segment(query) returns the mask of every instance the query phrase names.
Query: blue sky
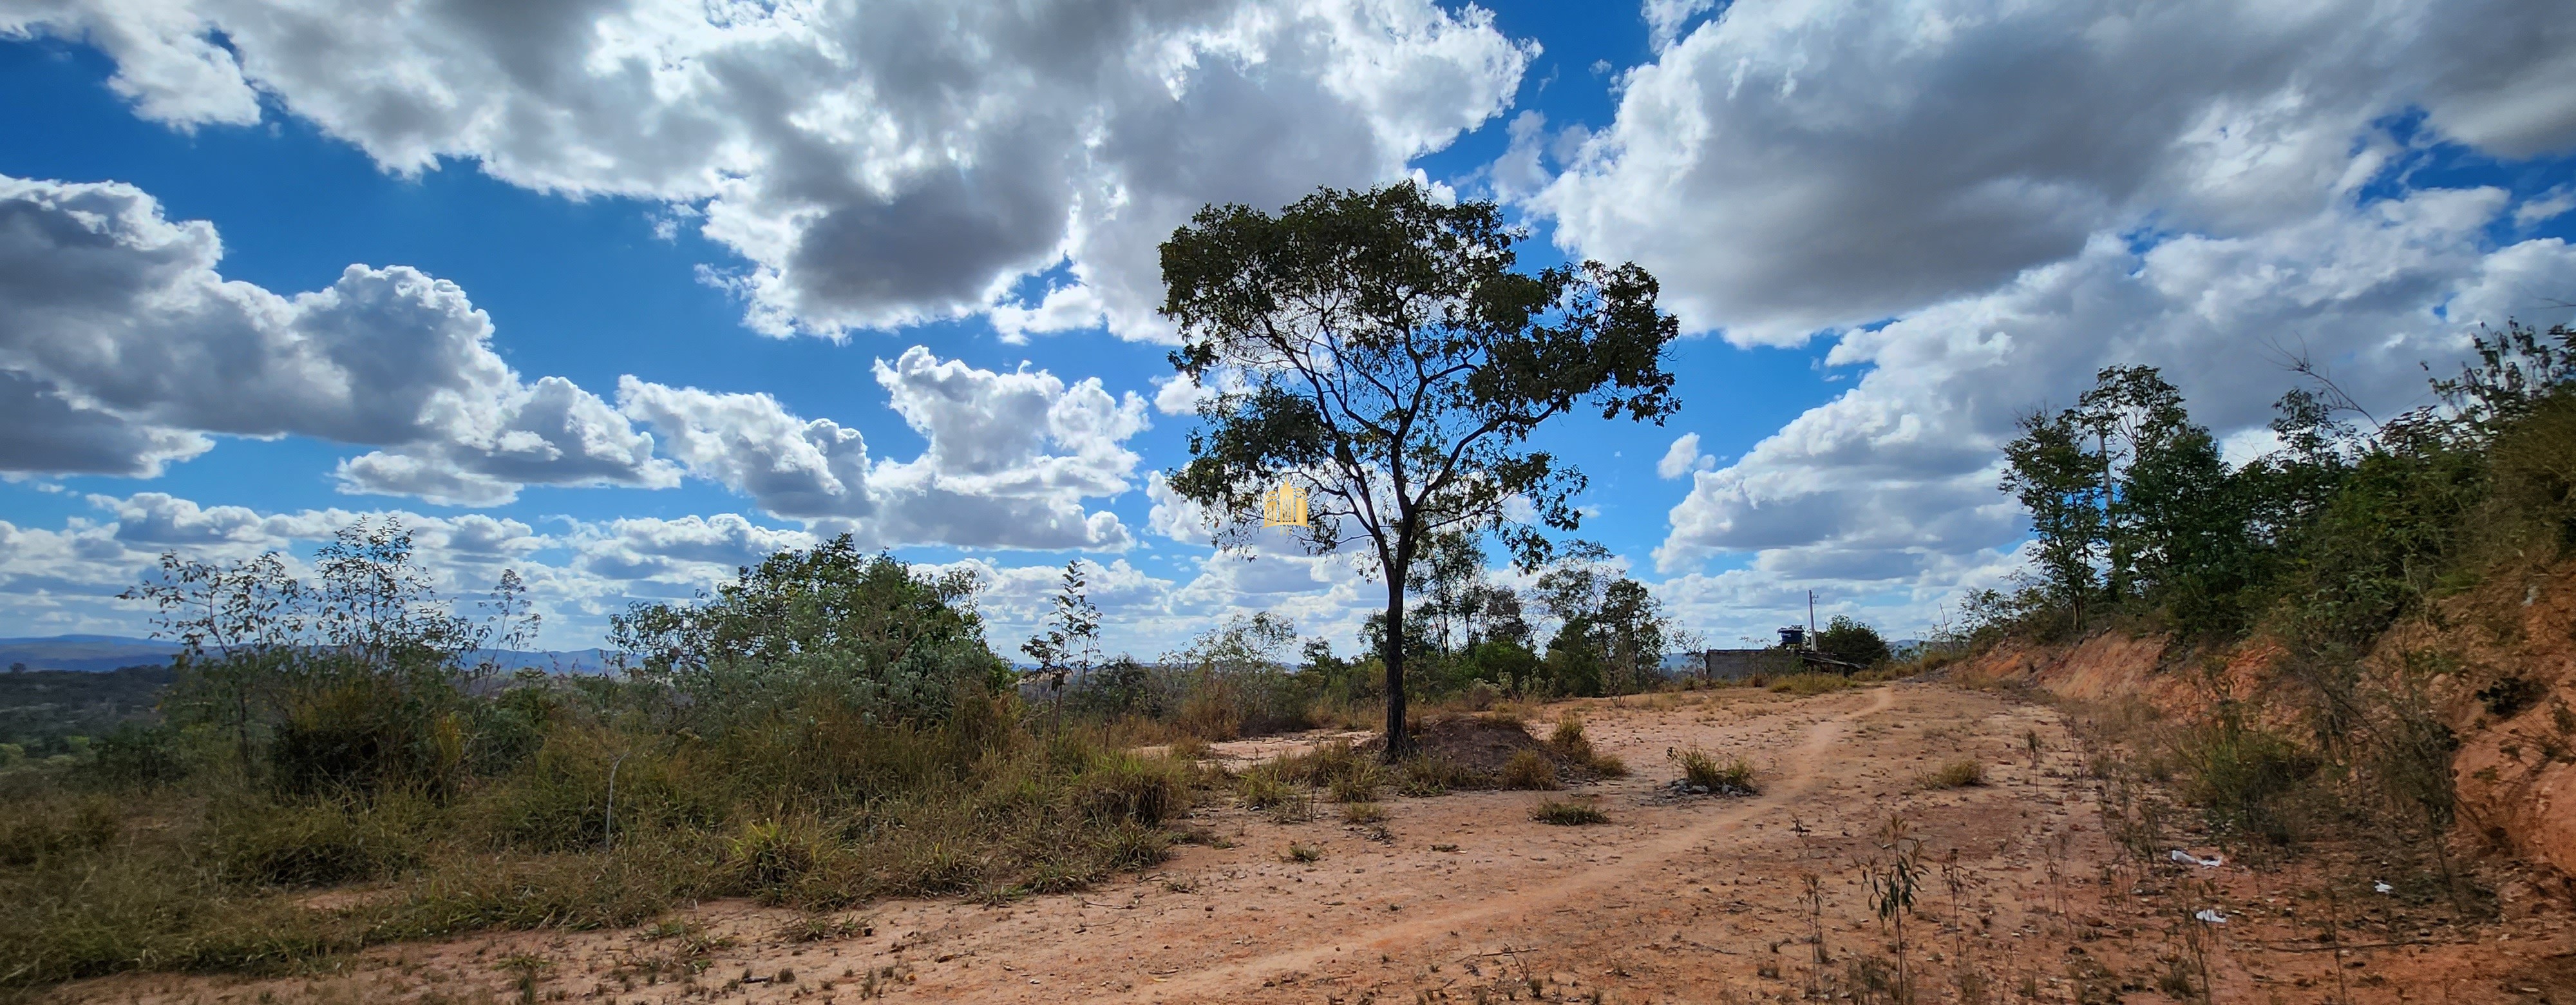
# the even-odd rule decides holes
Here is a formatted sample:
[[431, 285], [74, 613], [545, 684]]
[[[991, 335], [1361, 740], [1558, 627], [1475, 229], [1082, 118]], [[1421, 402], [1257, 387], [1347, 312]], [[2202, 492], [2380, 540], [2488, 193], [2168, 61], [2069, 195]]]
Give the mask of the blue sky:
[[1151, 242], [1212, 198], [1274, 205], [1311, 188], [1418, 177], [1467, 198], [1496, 198], [1531, 229], [1525, 261], [1636, 260], [1656, 272], [1690, 333], [1672, 352], [1683, 411], [1663, 428], [1571, 419], [1544, 438], [1593, 477], [1584, 536], [1608, 545], [1694, 629], [1723, 642], [1802, 615], [1806, 591], [1905, 635], [1927, 630], [1958, 591], [2010, 576], [2024, 531], [1994, 484], [1993, 449], [2017, 412], [2074, 397], [2102, 364], [2164, 366], [2240, 458], [2261, 450], [2264, 410], [2304, 352], [2380, 410], [2421, 401], [2421, 362], [2455, 358], [2475, 321], [2563, 321], [2576, 294], [2576, 40], [2547, 4], [2321, 6], [1912, 3], [1642, 4], [1225, 3], [1062, 21], [1060, 8], [888, 3], [710, 17], [698, 4], [593, 3], [536, 14], [205, 0], [148, 16], [106, 5], [0, 17], [0, 290], [0, 370], [12, 372], [0, 468], [0, 635], [138, 630], [140, 613], [109, 598], [166, 548], [213, 558], [309, 549], [337, 520], [404, 513], [451, 590], [478, 591], [505, 565], [532, 575], [554, 646], [594, 645], [605, 615], [636, 599], [686, 596], [766, 551], [846, 530], [922, 564], [970, 563], [988, 581], [997, 648], [1012, 649], [1065, 560], [1096, 562], [1115, 647], [1158, 653], [1222, 614], [1271, 609], [1344, 646], [1375, 588], [1337, 560], [1217, 558], [1152, 476], [1181, 462], [1187, 429], [1152, 305]]

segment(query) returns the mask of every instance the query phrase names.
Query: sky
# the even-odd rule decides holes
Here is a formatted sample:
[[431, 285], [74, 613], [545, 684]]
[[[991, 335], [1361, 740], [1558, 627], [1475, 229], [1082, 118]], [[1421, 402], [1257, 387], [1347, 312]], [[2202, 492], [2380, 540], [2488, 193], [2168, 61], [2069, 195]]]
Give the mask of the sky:
[[690, 599], [766, 554], [843, 533], [920, 565], [976, 571], [995, 649], [1015, 653], [1067, 561], [1084, 562], [1112, 650], [1159, 655], [1227, 615], [1271, 610], [1346, 652], [1383, 591], [1348, 557], [1222, 552], [1162, 476], [1184, 462], [1198, 389], [1173, 378], [1155, 246], [1207, 203], [1276, 208], [1316, 189], [1417, 181], [1442, 198], [1495, 200], [1524, 229], [1523, 264], [1632, 260], [1655, 274], [1686, 335], [1670, 349], [1681, 410], [1661, 426], [1570, 417], [1539, 438], [1590, 476], [1580, 536], [1605, 544], [1689, 629], [1720, 645], [1843, 612], [1904, 638], [1937, 629], [1964, 590], [2004, 583], [2022, 566], [2028, 525], [1996, 483], [2016, 416], [2069, 402], [2108, 364], [2159, 366], [2239, 462], [2266, 450], [2268, 409], [2308, 362], [2378, 418], [2427, 403], [2426, 371], [2455, 368], [2478, 324], [2569, 321], [2576, 257], [2576, 23], [2552, 0], [1646, 1], [1641, 5], [1406, 0], [572, 1], [0, 0], [0, 469], [0, 636], [146, 632], [146, 612], [115, 597], [167, 553], [220, 562], [277, 550], [299, 560], [353, 519], [399, 518], [448, 593], [471, 598], [513, 568], [530, 583], [549, 648], [591, 647], [629, 604]]

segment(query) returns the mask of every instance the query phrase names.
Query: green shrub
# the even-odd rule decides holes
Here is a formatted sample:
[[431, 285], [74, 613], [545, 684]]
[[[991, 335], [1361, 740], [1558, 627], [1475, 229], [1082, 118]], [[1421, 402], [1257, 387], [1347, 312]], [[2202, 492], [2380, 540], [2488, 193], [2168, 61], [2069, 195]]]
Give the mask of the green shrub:
[[2202, 808], [2213, 830], [2285, 843], [2292, 835], [2285, 801], [2318, 770], [2319, 760], [2280, 735], [2246, 722], [2242, 707], [2225, 701], [2213, 716], [2182, 736], [2177, 754], [2183, 763], [2187, 798]]
[[166, 725], [128, 722], [99, 739], [95, 747], [95, 757], [87, 768], [101, 783], [117, 788], [145, 788], [177, 782], [189, 774], [190, 764], [178, 730]]

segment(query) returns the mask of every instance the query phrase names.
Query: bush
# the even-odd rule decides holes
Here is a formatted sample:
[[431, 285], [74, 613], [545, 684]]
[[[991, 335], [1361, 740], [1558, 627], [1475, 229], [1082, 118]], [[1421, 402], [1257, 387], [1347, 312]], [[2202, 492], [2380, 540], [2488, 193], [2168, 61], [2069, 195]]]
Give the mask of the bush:
[[1547, 798], [1541, 800], [1533, 812], [1533, 818], [1547, 824], [1565, 826], [1602, 824], [1609, 821], [1607, 814], [1588, 802]]
[[1704, 789], [1713, 794], [1728, 795], [1754, 795], [1760, 792], [1753, 779], [1754, 773], [1750, 763], [1740, 757], [1721, 762], [1706, 752], [1694, 748], [1677, 751], [1673, 756], [1683, 773], [1683, 780], [1690, 785]]
[[189, 760], [182, 748], [178, 731], [168, 726], [128, 722], [98, 740], [89, 770], [105, 785], [121, 788], [147, 788], [176, 782], [184, 778], [190, 770]]
[[1629, 772], [1627, 765], [1616, 757], [1599, 752], [1593, 747], [1585, 733], [1585, 722], [1578, 716], [1568, 714], [1560, 718], [1547, 743], [1549, 747], [1571, 762], [1581, 765], [1601, 776], [1613, 778], [1626, 776]]
[[1928, 789], [1953, 789], [1986, 785], [1985, 770], [1982, 763], [1972, 758], [1961, 758], [1947, 763], [1934, 771], [1926, 773], [1920, 780], [1921, 787]]
[[738, 883], [756, 890], [772, 890], [800, 879], [833, 854], [816, 821], [802, 815], [781, 819], [746, 819], [724, 846], [725, 865], [736, 873]]
[[1237, 796], [1246, 808], [1267, 811], [1274, 820], [1285, 823], [1310, 819], [1312, 815], [1311, 797], [1304, 786], [1286, 776], [1277, 762], [1257, 766], [1243, 774], [1237, 781]]
[[1816, 635], [1816, 649], [1823, 654], [1864, 669], [1877, 666], [1890, 660], [1892, 653], [1884, 638], [1871, 626], [1844, 615], [1837, 615]]
[[2178, 752], [2185, 765], [2186, 795], [2202, 808], [2214, 830], [2286, 843], [2292, 835], [2283, 802], [2317, 771], [2318, 760], [2286, 739], [2245, 721], [2243, 710], [2233, 702], [2223, 702], [2215, 715], [2184, 735]]
[[1183, 766], [1165, 758], [1148, 758], [1121, 751], [1098, 755], [1091, 767], [1073, 781], [1077, 802], [1085, 818], [1096, 823], [1133, 823], [1155, 827], [1185, 812], [1189, 804], [1189, 785]]
[[1526, 790], [1554, 790], [1562, 787], [1554, 763], [1543, 754], [1533, 749], [1525, 749], [1515, 753], [1506, 761], [1502, 771], [1501, 782], [1503, 788]]

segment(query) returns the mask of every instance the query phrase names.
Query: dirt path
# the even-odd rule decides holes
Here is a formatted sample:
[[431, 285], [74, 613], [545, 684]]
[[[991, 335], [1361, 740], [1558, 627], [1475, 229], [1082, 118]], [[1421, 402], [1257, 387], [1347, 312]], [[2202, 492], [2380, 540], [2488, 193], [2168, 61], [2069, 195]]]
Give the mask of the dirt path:
[[[1526, 928], [1533, 920], [1529, 914], [1623, 882], [1634, 883], [1643, 875], [1670, 869], [1674, 859], [1734, 830], [1773, 802], [1798, 801], [1814, 788], [1834, 746], [1850, 720], [1892, 707], [1895, 691], [1880, 688], [1865, 707], [1819, 721], [1808, 727], [1789, 764], [1787, 777], [1773, 784], [1782, 794], [1743, 801], [1634, 846], [1624, 847], [1615, 859], [1529, 889], [1489, 896], [1460, 907], [1416, 912], [1414, 917], [1342, 936], [1362, 952], [1388, 955], [1459, 938], [1459, 931], [1504, 923]], [[1127, 1000], [1185, 999], [1201, 996], [1221, 997], [1241, 989], [1262, 974], [1296, 973], [1324, 966], [1343, 953], [1341, 947], [1314, 945], [1267, 954], [1199, 971], [1161, 987], [1138, 988]]]
[[[1389, 801], [1383, 828], [1343, 825], [1325, 803], [1316, 821], [1283, 825], [1235, 807], [1201, 807], [1191, 821], [1229, 839], [1229, 847], [1187, 846], [1160, 869], [1076, 895], [1031, 898], [996, 907], [950, 901], [892, 901], [849, 916], [844, 931], [803, 942], [795, 912], [724, 902], [681, 913], [688, 930], [512, 933], [372, 951], [332, 976], [262, 981], [169, 977], [124, 978], [64, 988], [63, 1001], [468, 1001], [518, 998], [504, 960], [537, 961], [537, 998], [598, 1002], [793, 1001], [1134, 1002], [1769, 1001], [1893, 980], [1899, 952], [1869, 903], [1865, 864], [1888, 853], [1878, 835], [1893, 816], [1924, 849], [1926, 870], [1901, 958], [1920, 1001], [2167, 1001], [2157, 982], [2178, 957], [2217, 981], [2217, 1001], [2536, 1001], [2555, 987], [2545, 954], [2568, 949], [2564, 936], [2535, 918], [2491, 952], [2479, 938], [2356, 952], [2344, 961], [2296, 946], [2296, 920], [2266, 920], [2264, 899], [2291, 896], [2279, 878], [2231, 866], [2190, 875], [2193, 893], [2238, 918], [2185, 954], [2170, 902], [2147, 898], [2117, 869], [2095, 797], [2055, 710], [1944, 687], [1902, 684], [1800, 699], [1742, 690], [1559, 704], [1546, 714], [1583, 713], [1596, 746], [1629, 761], [1634, 777], [1579, 789], [1609, 813], [1608, 825], [1555, 828], [1530, 819], [1535, 794], [1494, 792]], [[1747, 798], [1674, 796], [1667, 750], [1694, 748], [1754, 762], [1765, 793]], [[1929, 770], [1963, 757], [1985, 765], [1986, 785], [1927, 789]], [[1286, 861], [1291, 842], [1321, 849], [1317, 862]]]

